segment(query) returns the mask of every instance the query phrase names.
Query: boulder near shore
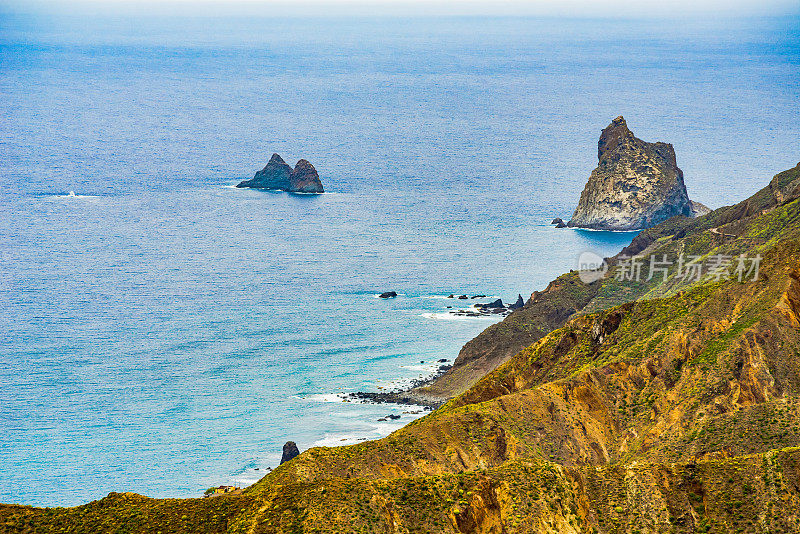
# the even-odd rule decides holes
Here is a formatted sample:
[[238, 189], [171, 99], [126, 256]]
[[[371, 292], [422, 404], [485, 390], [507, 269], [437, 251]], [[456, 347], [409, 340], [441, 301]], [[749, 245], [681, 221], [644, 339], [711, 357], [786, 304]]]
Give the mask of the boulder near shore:
[[701, 204], [693, 202], [689, 199], [684, 182], [683, 173], [677, 165], [675, 151], [671, 144], [661, 142], [649, 143], [635, 137], [628, 128], [624, 117], [618, 116], [602, 131], [598, 144], [598, 165], [592, 172], [568, 226], [591, 229], [625, 231], [649, 228], [677, 215], [692, 217], [704, 215], [711, 211]]
[[255, 174], [254, 178], [240, 182], [236, 188], [251, 188], [269, 190], [276, 190], [299, 193], [323, 193], [324, 189], [317, 172], [313, 165], [305, 159], [299, 160], [293, 169], [275, 152], [266, 166]]
[[282, 464], [295, 458], [300, 454], [298, 447], [294, 441], [287, 441], [283, 446], [281, 462], [280, 463]]

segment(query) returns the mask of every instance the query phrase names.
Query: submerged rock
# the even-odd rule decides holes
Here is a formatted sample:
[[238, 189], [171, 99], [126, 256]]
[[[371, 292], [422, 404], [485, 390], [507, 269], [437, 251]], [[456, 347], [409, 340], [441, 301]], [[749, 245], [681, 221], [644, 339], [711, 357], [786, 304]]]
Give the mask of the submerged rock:
[[291, 441], [288, 441], [284, 444], [282, 453], [281, 464], [291, 460], [299, 455], [299, 451], [295, 442]]
[[707, 207], [689, 201], [681, 170], [677, 165], [673, 145], [661, 142], [649, 143], [635, 137], [621, 115], [602, 131], [598, 144], [598, 165], [593, 171], [581, 195], [579, 203], [568, 226], [603, 230], [633, 230], [651, 227], [676, 215], [691, 217], [707, 213]]
[[385, 292], [380, 294], [379, 297], [380, 298], [384, 299], [395, 298], [397, 297], [397, 293], [394, 291], [388, 291], [390, 292]]
[[323, 193], [324, 190], [316, 170], [311, 163], [304, 159], [299, 160], [293, 170], [276, 152], [264, 168], [256, 173], [254, 178], [240, 182], [236, 187], [241, 188], [250, 188], [270, 190], [280, 190], [289, 192], [308, 193]]

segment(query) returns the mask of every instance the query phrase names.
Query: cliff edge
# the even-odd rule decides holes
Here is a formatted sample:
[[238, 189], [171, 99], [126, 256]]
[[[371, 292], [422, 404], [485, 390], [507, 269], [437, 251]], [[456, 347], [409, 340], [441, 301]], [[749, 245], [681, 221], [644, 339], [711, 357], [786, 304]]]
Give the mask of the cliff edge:
[[[117, 493], [80, 507], [49, 509], [0, 504], [0, 532], [93, 532], [232, 533], [357, 532], [479, 534], [484, 533], [657, 534], [798, 532], [800, 521], [800, 263], [800, 164], [775, 176], [769, 185], [738, 205], [721, 208], [700, 219], [677, 217], [642, 232], [617, 256], [609, 259], [605, 277], [585, 284], [575, 272], [566, 274], [506, 320], [550, 302], [551, 309], [581, 307], [561, 322], [437, 410], [380, 439], [339, 447], [314, 447], [282, 464], [246, 490], [205, 499], [152, 499], [129, 493]], [[659, 277], [631, 277], [629, 257], [676, 259]], [[680, 255], [702, 258], [706, 268], [687, 274]], [[757, 270], [738, 271], [739, 259]]]

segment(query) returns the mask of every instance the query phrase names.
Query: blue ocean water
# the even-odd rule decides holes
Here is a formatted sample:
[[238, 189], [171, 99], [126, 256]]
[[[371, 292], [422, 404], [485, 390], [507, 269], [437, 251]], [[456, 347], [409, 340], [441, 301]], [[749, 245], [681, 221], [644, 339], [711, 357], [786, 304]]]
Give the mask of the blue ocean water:
[[[587, 249], [610, 256], [630, 241], [632, 234], [556, 230], [548, 225], [553, 216], [568, 218], [595, 162], [598, 132], [620, 113], [640, 138], [673, 142], [692, 198], [714, 207], [737, 202], [800, 158], [800, 18], [669, 24], [658, 21], [566, 20], [526, 18], [198, 19], [23, 16], [7, 13], [0, 17], [0, 446], [0, 502], [69, 506], [124, 489], [154, 496], [195, 496], [211, 485], [252, 483], [279, 460], [281, 444], [292, 438], [303, 448], [377, 438], [418, 416], [413, 408], [343, 403], [336, 393], [390, 387], [427, 374], [489, 324], [486, 319], [451, 319], [447, 315], [448, 293], [482, 293], [510, 300], [542, 288]], [[318, 168], [328, 193], [316, 196], [239, 190], [230, 186], [261, 168], [275, 151], [291, 163], [306, 157]], [[374, 298], [385, 289], [401, 293], [394, 301]], [[399, 422], [377, 422], [386, 413], [402, 414]]]

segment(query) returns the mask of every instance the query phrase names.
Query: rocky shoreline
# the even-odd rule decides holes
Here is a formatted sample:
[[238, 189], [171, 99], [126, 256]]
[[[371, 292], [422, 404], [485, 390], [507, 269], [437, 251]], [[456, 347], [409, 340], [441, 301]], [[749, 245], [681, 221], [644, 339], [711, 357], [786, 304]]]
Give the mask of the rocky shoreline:
[[[425, 393], [423, 388], [432, 385], [454, 367], [449, 359], [438, 359], [438, 369], [427, 377], [414, 379], [405, 388], [398, 388], [390, 391], [372, 392], [359, 391], [347, 394], [344, 400], [381, 404], [399, 404], [420, 406], [427, 410], [432, 410], [442, 406], [448, 399], [438, 395]], [[525, 301], [519, 293], [516, 301], [512, 304], [505, 305], [500, 298], [488, 302], [471, 304], [469, 308], [456, 308], [452, 305], [446, 306], [448, 314], [458, 317], [499, 317], [504, 318], [525, 306]], [[468, 301], [491, 298], [484, 294], [474, 294], [474, 295], [451, 293], [445, 298], [457, 301]], [[393, 291], [387, 291], [377, 296], [384, 299], [396, 297], [397, 293]]]
[[424, 407], [423, 409], [431, 411], [439, 407], [444, 403], [444, 399], [437, 397], [417, 394], [414, 390], [432, 383], [452, 368], [447, 359], [440, 359], [437, 363], [441, 364], [436, 371], [427, 377], [415, 379], [411, 381], [407, 388], [399, 388], [391, 391], [383, 392], [364, 392], [360, 391], [347, 394], [346, 398], [355, 401], [377, 404], [390, 404], [413, 405]]
[[[469, 309], [458, 309], [449, 312], [451, 315], [469, 317], [481, 317], [497, 315], [504, 317], [516, 310], [521, 309], [524, 305], [524, 301], [520, 293], [515, 303], [506, 306], [500, 298], [488, 303], [481, 303], [473, 304]], [[485, 298], [485, 295], [472, 296], [472, 299], [481, 298]], [[464, 300], [467, 296], [463, 295], [456, 298]], [[455, 298], [452, 294], [447, 298]], [[446, 308], [452, 308], [452, 305]]]

